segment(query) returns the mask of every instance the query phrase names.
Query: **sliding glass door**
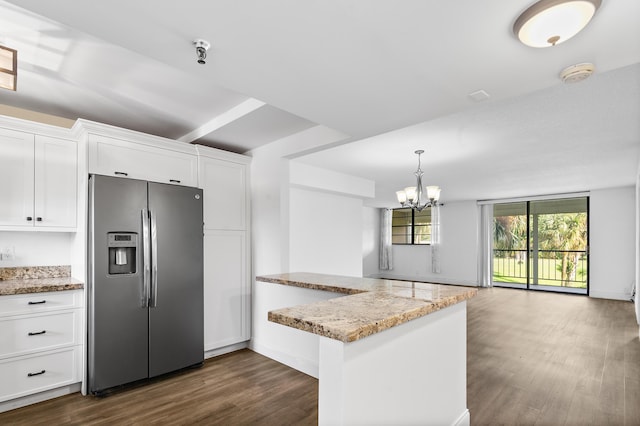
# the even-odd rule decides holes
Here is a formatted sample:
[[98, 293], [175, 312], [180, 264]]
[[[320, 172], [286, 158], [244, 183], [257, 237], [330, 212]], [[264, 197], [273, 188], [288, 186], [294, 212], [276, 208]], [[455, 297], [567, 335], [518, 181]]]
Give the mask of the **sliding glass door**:
[[494, 204], [493, 272], [493, 285], [540, 290], [588, 294], [588, 197], [579, 197]]

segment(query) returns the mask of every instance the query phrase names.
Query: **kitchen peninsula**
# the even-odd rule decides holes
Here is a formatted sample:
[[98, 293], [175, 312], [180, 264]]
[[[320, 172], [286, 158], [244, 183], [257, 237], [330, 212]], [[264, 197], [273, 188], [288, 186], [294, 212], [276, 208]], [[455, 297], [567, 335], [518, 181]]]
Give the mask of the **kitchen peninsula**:
[[[469, 425], [470, 419], [466, 404], [466, 300], [477, 294], [477, 288], [380, 279], [361, 278], [309, 273], [288, 273], [256, 277], [256, 289], [265, 294], [260, 302], [264, 308], [278, 299], [290, 305], [268, 309], [268, 321], [316, 335], [319, 342], [310, 348], [317, 351], [317, 376], [319, 380], [319, 424], [436, 424]], [[281, 351], [295, 351], [295, 339], [282, 344]], [[269, 292], [278, 293], [270, 297]], [[303, 339], [302, 344], [310, 343]]]

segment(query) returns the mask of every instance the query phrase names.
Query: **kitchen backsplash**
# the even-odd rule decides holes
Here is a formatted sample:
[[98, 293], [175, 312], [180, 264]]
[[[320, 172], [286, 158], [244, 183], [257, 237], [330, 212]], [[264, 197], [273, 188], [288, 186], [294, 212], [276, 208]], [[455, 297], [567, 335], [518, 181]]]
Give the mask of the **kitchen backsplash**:
[[10, 267], [0, 268], [0, 281], [16, 279], [27, 279], [50, 278], [68, 277], [71, 276], [71, 265], [58, 265], [56, 266], [39, 266], [17, 267]]

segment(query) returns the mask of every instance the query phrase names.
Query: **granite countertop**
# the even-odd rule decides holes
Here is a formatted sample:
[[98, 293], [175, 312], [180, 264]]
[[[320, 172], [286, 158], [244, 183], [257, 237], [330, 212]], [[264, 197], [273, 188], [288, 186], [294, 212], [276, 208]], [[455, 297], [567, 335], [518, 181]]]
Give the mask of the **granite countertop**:
[[287, 273], [255, 277], [258, 281], [340, 293], [346, 296], [299, 306], [275, 310], [268, 313], [269, 321], [345, 342], [352, 342], [365, 337], [469, 299], [477, 294], [477, 288], [469, 287], [382, 279], [362, 278], [310, 273]]
[[70, 276], [71, 269], [69, 265], [63, 265], [61, 266], [45, 266], [23, 267], [0, 268], [0, 296], [5, 295], [25, 294], [47, 292], [73, 290], [84, 288], [84, 284], [80, 281]]

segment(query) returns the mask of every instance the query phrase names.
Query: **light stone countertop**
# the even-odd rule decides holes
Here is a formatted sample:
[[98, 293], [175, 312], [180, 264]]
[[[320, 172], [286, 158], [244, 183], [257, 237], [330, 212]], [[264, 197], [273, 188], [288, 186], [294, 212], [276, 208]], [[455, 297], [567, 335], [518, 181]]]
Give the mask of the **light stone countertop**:
[[23, 267], [0, 268], [0, 296], [5, 295], [25, 294], [82, 289], [85, 285], [80, 281], [69, 276], [71, 269], [67, 264], [60, 266], [45, 266]]
[[0, 282], [0, 296], [5, 295], [23, 294], [49, 292], [81, 289], [85, 287], [82, 282], [76, 279], [69, 277], [60, 277], [58, 278], [22, 279], [6, 280]]
[[477, 294], [477, 288], [460, 286], [394, 280], [351, 277], [311, 273], [287, 273], [255, 277], [257, 281], [340, 293], [346, 296], [299, 306], [275, 310], [268, 313], [269, 321], [345, 342], [351, 342], [434, 312], [469, 299]]

